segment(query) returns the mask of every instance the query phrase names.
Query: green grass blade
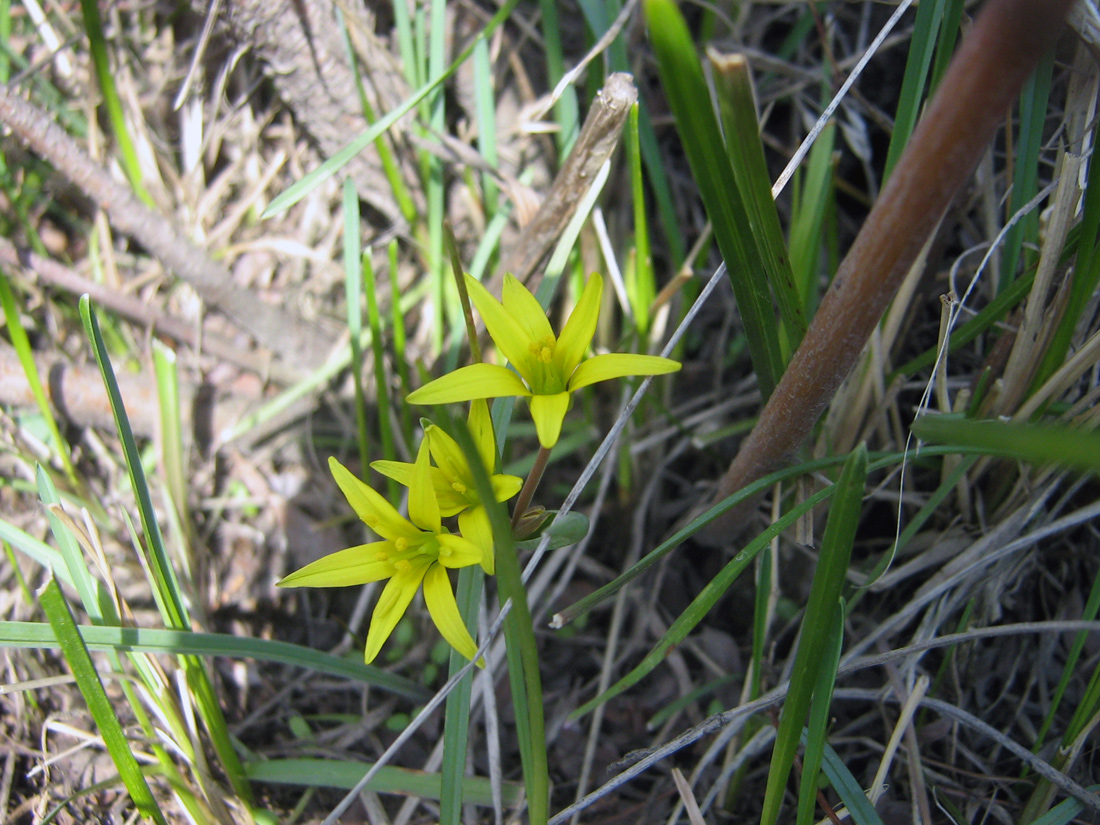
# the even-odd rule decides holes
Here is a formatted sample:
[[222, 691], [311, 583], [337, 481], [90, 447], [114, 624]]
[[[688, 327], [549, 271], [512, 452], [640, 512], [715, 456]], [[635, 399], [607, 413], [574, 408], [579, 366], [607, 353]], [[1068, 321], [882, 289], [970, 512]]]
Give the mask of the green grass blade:
[[[490, 59], [488, 43], [483, 40], [476, 45], [473, 56], [475, 109], [475, 114], [478, 130], [477, 136], [478, 150], [488, 165], [495, 169], [498, 163], [496, 136], [496, 109], [494, 95], [492, 67]], [[500, 195], [498, 186], [492, 174], [487, 171], [481, 174], [482, 204], [486, 216], [490, 218], [496, 214]]]
[[959, 32], [965, 0], [946, 0], [940, 21], [940, 32], [936, 47], [928, 90], [930, 95], [937, 89], [952, 57]]
[[190, 629], [190, 619], [180, 587], [165, 547], [138, 449], [122, 400], [118, 385], [101, 333], [97, 316], [88, 296], [83, 295], [79, 305], [81, 317], [107, 392], [138, 507], [142, 527], [151, 557], [151, 569], [165, 606], [164, 622], [172, 629]]
[[0, 519], [0, 540], [27, 556], [43, 567], [52, 570], [56, 578], [70, 586], [75, 586], [63, 555], [53, 548], [22, 530]]
[[359, 202], [353, 181], [345, 177], [343, 188], [343, 208], [344, 228], [343, 261], [345, 280], [345, 297], [347, 322], [350, 339], [352, 377], [354, 390], [355, 408], [354, 412], [357, 428], [357, 443], [361, 465], [365, 468], [370, 464], [370, 451], [366, 417], [366, 401], [363, 384], [362, 329], [362, 286], [360, 220]]
[[831, 121], [820, 133], [809, 154], [804, 174], [798, 176], [799, 192], [793, 207], [789, 239], [789, 250], [792, 274], [807, 315], [811, 315], [818, 303], [822, 280], [818, 277], [826, 213], [834, 196], [833, 176], [836, 123]]
[[856, 825], [885, 825], [876, 810], [867, 797], [863, 789], [833, 748], [826, 743], [824, 747], [822, 769], [849, 812]]
[[415, 107], [453, 74], [469, 56], [478, 41], [486, 39], [514, 10], [520, 0], [507, 0], [459, 55], [455, 61], [440, 74], [421, 86], [399, 106], [379, 119], [375, 124], [315, 169], [272, 200], [261, 217], [269, 218], [281, 213], [295, 204], [321, 184], [334, 175], [356, 155], [376, 140], [398, 120]]
[[[378, 427], [381, 439], [383, 458], [387, 460], [396, 460], [397, 456], [395, 435], [391, 419], [390, 390], [386, 369], [382, 322], [377, 296], [375, 275], [372, 260], [372, 250], [368, 247], [362, 254], [362, 273], [366, 298], [369, 327], [371, 331], [371, 344], [374, 362], [375, 390], [375, 407], [378, 418]], [[391, 479], [387, 479], [391, 502], [400, 499], [400, 485]]]
[[[1043, 141], [1043, 133], [1053, 73], [1054, 54], [1051, 50], [1042, 60], [1025, 85], [1020, 97], [1020, 127], [1015, 154], [1015, 170], [1009, 207], [1009, 215], [1013, 215], [1037, 195], [1039, 159]], [[1009, 229], [1005, 236], [1000, 277], [1000, 289], [1006, 288], [1015, 278], [1020, 263], [1019, 259], [1025, 244], [1037, 244], [1039, 239], [1039, 210], [1032, 209]], [[1031, 248], [1024, 253], [1024, 271], [1034, 267], [1038, 253]]]
[[673, 0], [644, 0], [644, 13], [662, 84], [676, 119], [677, 128], [729, 274], [745, 330], [752, 362], [764, 399], [769, 396], [785, 368], [764, 268], [751, 231], [747, 213], [729, 162], [698, 57], [682, 14]]
[[640, 107], [636, 102], [631, 108], [626, 133], [626, 149], [630, 174], [633, 206], [635, 251], [634, 264], [629, 270], [626, 286], [636, 326], [643, 340], [649, 327], [649, 313], [656, 294], [650, 247], [649, 231], [643, 183], [639, 127]]
[[393, 353], [400, 387], [399, 396], [402, 433], [406, 444], [411, 445], [414, 439], [414, 417], [409, 405], [404, 400], [414, 389], [406, 353], [407, 334], [405, 326], [405, 317], [399, 298], [401, 291], [399, 280], [398, 242], [394, 239], [388, 246], [388, 254], [391, 321]]
[[[836, 493], [830, 509], [803, 621], [789, 689], [780, 720], [767, 781], [761, 817], [761, 825], [776, 825], [784, 792], [793, 763], [806, 716], [823, 668], [827, 666], [830, 635], [835, 632], [837, 617], [836, 607], [841, 597], [853, 542], [860, 517], [868, 463], [866, 447], [862, 444], [849, 455], [835, 487]], [[835, 668], [830, 677], [835, 680]]]
[[50, 477], [41, 466], [36, 466], [36, 478], [40, 499], [46, 507], [46, 514], [55, 541], [64, 559], [66, 568], [80, 598], [85, 611], [94, 624], [117, 624], [119, 620], [115, 609], [106, 591], [89, 571], [86, 561], [72, 532], [66, 528], [51, 506], [60, 504], [60, 498]]
[[140, 812], [161, 825], [166, 825], [166, 821], [142, 773], [116, 715], [58, 584], [52, 577], [38, 596], [47, 615], [56, 641], [67, 661], [107, 749], [132, 800]]
[[784, 325], [789, 353], [797, 349], [807, 326], [800, 293], [794, 280], [786, 242], [774, 198], [760, 134], [749, 67], [742, 54], [722, 55], [711, 49], [708, 53], [713, 72], [728, 155], [747, 215], [751, 234], [757, 246]]
[[883, 177], [883, 183], [890, 176], [915, 127], [924, 97], [924, 91], [937, 40], [945, 0], [933, 0], [933, 2], [922, 2], [918, 6], [906, 67], [895, 117], [894, 129], [888, 150]]
[[184, 447], [178, 372], [175, 352], [154, 338], [152, 342], [154, 370], [158, 394], [160, 427], [158, 443], [162, 470], [166, 487], [181, 531], [182, 544], [185, 548], [190, 546], [189, 541], [191, 520], [188, 499], [186, 451]]
[[805, 745], [798, 801], [797, 825], [812, 825], [816, 806], [819, 770], [822, 764], [830, 716], [830, 706], [842, 649], [845, 612], [843, 598], [835, 603], [817, 674], [817, 681], [814, 687], [805, 737]]
[[[542, 22], [542, 31], [546, 56], [549, 84], [551, 88], [555, 88], [565, 73], [560, 24], [558, 18], [560, 4], [552, 0], [539, 0]], [[559, 129], [556, 142], [562, 159], [567, 156], [579, 132], [579, 112], [576, 92], [574, 86], [568, 85], [554, 105], [554, 116]]]
[[973, 421], [947, 416], [924, 416], [913, 422], [912, 431], [923, 440], [970, 447], [991, 455], [1004, 456], [1035, 464], [1051, 463], [1086, 472], [1100, 472], [1100, 433], [1051, 424], [1025, 424], [996, 421]]
[[[351, 790], [362, 778], [370, 763], [344, 761], [332, 759], [277, 759], [252, 762], [247, 768], [249, 778], [258, 782]], [[382, 766], [364, 789], [376, 792], [400, 794], [434, 800], [441, 798], [441, 778], [439, 774], [432, 774], [400, 767]], [[465, 777], [462, 782], [466, 801], [472, 805], [492, 806], [490, 780], [480, 777]], [[506, 805], [515, 806], [522, 801], [522, 784], [506, 781], [503, 785], [503, 800]]]
[[5, 318], [10, 340], [22, 367], [29, 387], [46, 425], [51, 439], [70, 483], [75, 487], [79, 487], [74, 467], [71, 462], [70, 447], [61, 434], [38, 372], [30, 342], [21, 322], [19, 310], [6, 273], [0, 268], [0, 302]]
[[743, 572], [749, 567], [760, 552], [768, 547], [771, 541], [819, 503], [833, 495], [834, 487], [830, 486], [812, 495], [778, 519], [750, 542], [703, 588], [638, 665], [600, 695], [585, 703], [570, 714], [570, 719], [577, 719], [592, 711], [599, 705], [620, 694], [634, 685], [665, 661], [670, 648], [682, 642], [707, 614]]
[[[445, 259], [443, 226], [445, 203], [445, 186], [443, 162], [439, 156], [425, 151], [422, 155], [427, 203], [427, 228], [428, 232], [427, 257], [430, 273], [432, 305], [435, 321], [431, 327], [433, 353], [442, 350], [445, 330], [461, 323], [455, 302], [448, 299], [453, 293], [448, 265]], [[437, 76], [444, 71], [447, 30], [446, 0], [431, 0], [428, 66], [430, 76]], [[442, 85], [432, 90], [426, 99], [429, 129], [435, 134], [446, 133], [445, 100]]]
[[[474, 673], [470, 670], [447, 697], [444, 722], [444, 747], [441, 767], [440, 806], [439, 825], [460, 825], [463, 802], [473, 802], [465, 796], [468, 790], [465, 774], [469, 732], [472, 688]], [[456, 592], [456, 600], [464, 622], [476, 639], [478, 613], [485, 572], [477, 565], [459, 570]], [[467, 660], [453, 648], [450, 652], [449, 673], [452, 677], [465, 666]]]
[[[1060, 803], [1044, 815], [1034, 821], [1029, 825], [1067, 825], [1075, 819], [1080, 812], [1084, 809], [1084, 805], [1075, 798], [1069, 798]], [[1100, 784], [1093, 784], [1086, 789], [1092, 792], [1100, 794]]]
[[549, 779], [543, 701], [537, 649], [532, 619], [509, 520], [504, 506], [495, 501], [488, 475], [464, 422], [455, 420], [451, 434], [465, 454], [473, 473], [480, 501], [492, 503], [487, 507], [492, 525], [495, 549], [498, 589], [502, 602], [511, 601], [511, 609], [504, 621], [507, 661], [528, 805], [528, 818], [531, 825], [545, 825], [549, 817]]
[[114, 136], [118, 145], [120, 163], [136, 195], [148, 205], [153, 207], [153, 201], [145, 189], [139, 161], [129, 133], [111, 68], [97, 0], [81, 0], [81, 9], [96, 77]]
[[[352, 659], [335, 656], [303, 646], [279, 641], [234, 636], [226, 634], [140, 628], [81, 626], [79, 630], [87, 647], [94, 650], [140, 651], [145, 653], [249, 658], [309, 669], [317, 672], [365, 683], [415, 702], [423, 702], [430, 698], [430, 691], [415, 682]], [[32, 622], [0, 621], [0, 647], [54, 649], [57, 645], [48, 625]]]

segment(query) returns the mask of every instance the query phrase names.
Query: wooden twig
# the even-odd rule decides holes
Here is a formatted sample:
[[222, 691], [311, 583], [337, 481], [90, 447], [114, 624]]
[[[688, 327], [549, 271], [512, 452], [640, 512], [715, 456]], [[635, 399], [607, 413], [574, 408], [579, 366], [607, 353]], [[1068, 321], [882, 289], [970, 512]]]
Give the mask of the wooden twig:
[[[1024, 82], [1045, 51], [1053, 45], [1072, 0], [991, 0], [984, 8], [953, 61], [929, 107], [837, 273], [804, 338], [753, 429], [718, 485], [717, 498], [723, 499], [770, 472], [792, 456], [851, 369], [926, 240], [978, 162]], [[746, 507], [734, 508], [709, 526], [703, 539], [723, 543], [746, 514]]]
[[263, 302], [258, 296], [234, 283], [231, 273], [183, 235], [173, 223], [141, 202], [126, 185], [114, 179], [106, 169], [92, 160], [79, 144], [38, 107], [22, 99], [19, 91], [6, 84], [0, 84], [0, 120], [35, 152], [52, 164], [55, 169], [102, 208], [115, 228], [142, 244], [169, 270], [191, 285], [205, 302], [223, 312], [237, 325], [274, 353], [306, 369], [315, 369], [324, 362], [332, 343], [312, 325], [286, 311], [283, 307]]
[[275, 361], [261, 351], [245, 350], [210, 332], [200, 332], [196, 325], [163, 313], [138, 298], [89, 279], [53, 260], [0, 238], [0, 263], [14, 268], [21, 267], [36, 277], [40, 285], [52, 286], [76, 296], [87, 293], [93, 302], [115, 314], [165, 336], [246, 370], [287, 385], [294, 383], [304, 377], [304, 372]]

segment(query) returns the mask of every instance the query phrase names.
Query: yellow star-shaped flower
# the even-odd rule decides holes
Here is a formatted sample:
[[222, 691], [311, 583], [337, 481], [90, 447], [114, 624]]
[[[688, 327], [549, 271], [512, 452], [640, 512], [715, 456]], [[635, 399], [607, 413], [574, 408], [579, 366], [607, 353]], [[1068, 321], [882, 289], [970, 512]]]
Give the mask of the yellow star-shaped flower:
[[502, 301], [498, 302], [478, 281], [466, 275], [469, 293], [499, 351], [507, 358], [518, 374], [502, 366], [485, 364], [466, 366], [433, 381], [410, 394], [407, 401], [419, 404], [438, 404], [510, 396], [528, 397], [540, 444], [548, 449], [557, 442], [573, 391], [597, 382], [632, 375], [657, 375], [678, 371], [681, 365], [670, 359], [649, 355], [614, 353], [585, 358], [597, 325], [602, 292], [602, 276], [593, 273], [559, 336], [555, 336], [545, 312], [527, 288], [510, 274], [505, 276]]
[[326, 556], [285, 577], [277, 585], [284, 587], [331, 587], [356, 585], [389, 579], [375, 607], [366, 641], [365, 662], [372, 662], [404, 613], [422, 583], [425, 601], [432, 619], [446, 640], [463, 655], [472, 659], [476, 652], [476, 646], [460, 615], [447, 570], [482, 563], [482, 549], [467, 538], [447, 533], [441, 523], [440, 509], [432, 482], [428, 447], [426, 439], [421, 445], [409, 484], [409, 519], [405, 518], [382, 496], [331, 457], [330, 468], [339, 487], [357, 514], [382, 540], [349, 548]]
[[[466, 456], [454, 439], [435, 424], [427, 422], [425, 428], [425, 440], [436, 466], [431, 468], [431, 477], [442, 517], [457, 516], [460, 534], [480, 547], [483, 553], [482, 565], [486, 573], [492, 575], [495, 570], [495, 557], [492, 530], [488, 512], [478, 495], [473, 473]], [[496, 461], [496, 442], [488, 407], [483, 398], [472, 402], [468, 420], [468, 426], [483, 465], [491, 471]], [[403, 462], [378, 460], [371, 463], [371, 468], [409, 487], [413, 477], [414, 465]], [[491, 474], [490, 479], [496, 501], [505, 502], [518, 494], [523, 482], [519, 477], [502, 474]]]

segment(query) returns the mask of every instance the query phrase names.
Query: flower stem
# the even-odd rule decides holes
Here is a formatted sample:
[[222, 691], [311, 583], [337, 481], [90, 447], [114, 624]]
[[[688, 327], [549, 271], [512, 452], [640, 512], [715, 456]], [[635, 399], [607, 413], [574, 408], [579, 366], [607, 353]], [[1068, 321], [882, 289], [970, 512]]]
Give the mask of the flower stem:
[[520, 520], [526, 512], [544, 473], [550, 457], [550, 449], [540, 445], [540, 448], [531, 471], [527, 477], [517, 499], [511, 522], [513, 529], [519, 524]]
[[474, 321], [469, 296], [464, 277], [464, 272], [459, 255], [456, 240], [449, 221], [444, 221], [444, 231], [451, 260], [453, 274], [463, 310], [471, 352], [471, 363], [481, 363], [482, 359], [480, 346]]

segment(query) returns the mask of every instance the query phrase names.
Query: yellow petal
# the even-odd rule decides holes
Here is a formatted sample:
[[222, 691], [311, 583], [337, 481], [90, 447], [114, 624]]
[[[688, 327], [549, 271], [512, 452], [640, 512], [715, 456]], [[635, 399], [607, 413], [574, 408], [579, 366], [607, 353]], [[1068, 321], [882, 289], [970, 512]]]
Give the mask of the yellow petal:
[[593, 273], [587, 283], [577, 304], [574, 308], [561, 333], [554, 354], [554, 365], [560, 374], [569, 377], [585, 355], [592, 341], [597, 325], [602, 294], [602, 277], [597, 273]]
[[472, 402], [467, 421], [468, 426], [486, 471], [491, 474], [496, 465], [497, 457], [495, 435], [493, 424], [487, 403], [483, 398]]
[[495, 500], [499, 502], [504, 502], [509, 500], [517, 494], [522, 487], [523, 479], [515, 476], [503, 474], [492, 475], [490, 480], [494, 493]]
[[394, 571], [389, 561], [377, 559], [378, 551], [394, 548], [391, 541], [380, 541], [348, 548], [325, 556], [289, 574], [276, 584], [280, 587], [337, 587], [359, 585], [388, 578]]
[[[451, 487], [451, 483], [438, 467], [431, 467], [431, 478], [442, 517], [451, 517], [470, 505], [465, 499], [458, 496]], [[382, 475], [391, 478], [406, 487], [411, 486], [412, 482], [414, 464], [402, 462], [383, 460], [372, 461], [370, 467]]]
[[420, 531], [400, 514], [389, 502], [365, 483], [356, 477], [333, 457], [329, 458], [329, 466], [335, 480], [355, 512], [369, 527], [385, 539], [414, 538], [420, 535]]
[[482, 554], [481, 565], [485, 572], [490, 575], [495, 574], [495, 551], [492, 528], [488, 513], [484, 505], [478, 505], [467, 510], [458, 516], [458, 525], [463, 538], [468, 540], [479, 548]]
[[543, 447], [548, 449], [554, 446], [559, 438], [562, 425], [570, 403], [570, 396], [568, 392], [563, 392], [551, 395], [533, 395], [530, 400], [531, 415], [534, 422], [540, 443]]
[[410, 486], [413, 475], [413, 464], [408, 462], [402, 462], [386, 460], [375, 460], [370, 463], [370, 467], [381, 475], [394, 480], [406, 487]]
[[428, 441], [425, 437], [421, 442], [414, 467], [412, 483], [409, 487], [409, 498], [408, 505], [410, 520], [424, 531], [438, 533], [441, 528], [440, 510], [431, 476], [430, 458]]
[[475, 279], [467, 275], [466, 280], [471, 300], [477, 308], [490, 335], [499, 350], [525, 379], [530, 382], [534, 371], [532, 347], [536, 341], [528, 333], [525, 326], [510, 315], [503, 305], [499, 302]]
[[598, 382], [627, 376], [668, 374], [678, 371], [681, 367], [680, 363], [671, 359], [651, 355], [615, 353], [599, 355], [584, 361], [578, 366], [570, 378], [568, 386], [570, 391]]
[[460, 568], [482, 563], [482, 549], [471, 541], [461, 536], [453, 534], [439, 534], [436, 538], [440, 547], [438, 558], [438, 563], [449, 568]]
[[426, 605], [433, 620], [443, 636], [453, 648], [468, 659], [473, 659], [477, 651], [477, 646], [462, 620], [446, 570], [438, 565], [431, 565], [424, 579], [424, 592]]
[[372, 662], [404, 613], [417, 591], [431, 563], [426, 559], [421, 563], [412, 562], [407, 571], [396, 573], [383, 590], [374, 610], [366, 641], [365, 656], [366, 664]]
[[414, 391], [406, 399], [409, 403], [422, 404], [446, 404], [482, 398], [492, 398], [514, 396], [529, 396], [530, 392], [517, 374], [500, 365], [475, 364], [458, 369], [435, 380]]
[[541, 342], [547, 339], [554, 340], [554, 335], [545, 310], [534, 296], [520, 281], [510, 274], [505, 274], [502, 293], [502, 304], [504, 309], [525, 331], [531, 341]]

